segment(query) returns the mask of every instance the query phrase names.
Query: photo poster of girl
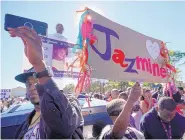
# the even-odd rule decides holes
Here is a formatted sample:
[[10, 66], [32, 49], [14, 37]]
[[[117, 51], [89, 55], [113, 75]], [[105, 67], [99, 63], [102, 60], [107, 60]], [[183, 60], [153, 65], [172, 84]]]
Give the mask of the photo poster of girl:
[[66, 65], [66, 58], [68, 54], [68, 48], [67, 46], [63, 46], [55, 44], [53, 44], [53, 49], [52, 62], [52, 66], [54, 71], [63, 71], [67, 70]]
[[[72, 53], [72, 48], [69, 48], [68, 45], [63, 45], [53, 44], [53, 48], [52, 61], [52, 68], [55, 76], [53, 77], [70, 77], [72, 76], [71, 73], [71, 68], [68, 69], [68, 65], [70, 65], [76, 58], [75, 54]], [[74, 68], [73, 70], [73, 78], [77, 78], [79, 73], [79, 68]], [[78, 61], [74, 64], [77, 65], [78, 65], [79, 61]]]

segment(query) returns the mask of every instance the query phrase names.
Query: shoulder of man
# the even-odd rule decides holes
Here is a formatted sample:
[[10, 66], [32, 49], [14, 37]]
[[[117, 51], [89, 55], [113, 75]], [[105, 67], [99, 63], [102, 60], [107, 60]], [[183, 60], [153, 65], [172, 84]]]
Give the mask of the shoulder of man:
[[151, 109], [141, 117], [145, 119], [150, 119], [157, 115], [157, 112], [154, 106], [152, 109]]
[[[180, 114], [177, 112], [176, 113], [175, 120], [177, 120], [183, 124], [184, 124], [185, 124], [185, 117]], [[185, 125], [184, 125], [184, 126], [185, 126]]]
[[157, 113], [155, 107], [153, 107], [150, 111], [144, 114], [141, 118], [140, 122], [140, 126], [141, 128], [145, 128], [149, 125], [147, 124], [151, 124], [151, 122], [152, 122], [154, 118], [156, 118]]
[[72, 94], [67, 94], [66, 96], [70, 103], [75, 109], [76, 107], [76, 110], [78, 113], [81, 124], [79, 125], [83, 125], [84, 124], [84, 120], [82, 115], [81, 110], [80, 104], [77, 98]]
[[64, 94], [70, 102], [71, 103], [72, 103], [77, 106], [80, 106], [80, 104], [78, 100], [73, 93], [64, 93]]
[[18, 126], [17, 130], [16, 130], [14, 138], [17, 139], [18, 139], [22, 138], [26, 131], [26, 128], [31, 120], [35, 113], [35, 110], [33, 110], [27, 117], [23, 122], [22, 124]]

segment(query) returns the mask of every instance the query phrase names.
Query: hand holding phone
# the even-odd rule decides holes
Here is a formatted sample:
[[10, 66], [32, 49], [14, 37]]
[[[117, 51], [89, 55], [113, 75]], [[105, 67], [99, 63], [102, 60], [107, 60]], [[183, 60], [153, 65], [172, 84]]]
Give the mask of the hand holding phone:
[[43, 58], [43, 54], [41, 38], [38, 36], [34, 30], [24, 26], [16, 28], [8, 28], [9, 31], [8, 32], [10, 33], [11, 37], [17, 37], [21, 38], [24, 44], [25, 54], [25, 56], [28, 58], [29, 62], [33, 65], [31, 66], [35, 66], [39, 64], [44, 60]]
[[36, 31], [38, 35], [47, 36], [47, 34], [48, 24], [43, 22], [30, 19], [22, 17], [9, 14], [6, 14], [5, 17], [5, 21], [4, 28], [7, 32], [8, 30], [8, 28], [17, 28], [23, 26], [25, 26], [35, 30]]

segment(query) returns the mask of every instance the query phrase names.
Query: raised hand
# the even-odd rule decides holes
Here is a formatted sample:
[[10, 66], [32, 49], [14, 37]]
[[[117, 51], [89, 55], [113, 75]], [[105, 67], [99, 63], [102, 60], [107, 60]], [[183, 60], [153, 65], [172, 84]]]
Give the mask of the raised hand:
[[130, 92], [129, 98], [128, 99], [125, 105], [125, 106], [118, 117], [117, 118], [114, 124], [112, 132], [115, 137], [119, 139], [122, 139], [126, 131], [130, 121], [130, 117], [134, 103], [138, 100], [141, 95], [142, 90], [139, 83], [136, 82], [134, 86], [132, 88]]
[[142, 91], [142, 90], [140, 85], [137, 81], [134, 86], [132, 88], [130, 92], [130, 94], [128, 98], [128, 101], [134, 103], [138, 100], [141, 95]]
[[20, 37], [22, 40], [24, 44], [25, 48], [24, 47], [25, 54], [31, 64], [34, 66], [38, 64], [43, 61], [43, 56], [42, 43], [40, 38], [34, 30], [24, 26], [23, 27], [15, 28], [8, 28], [9, 32], [12, 38], [13, 37]]

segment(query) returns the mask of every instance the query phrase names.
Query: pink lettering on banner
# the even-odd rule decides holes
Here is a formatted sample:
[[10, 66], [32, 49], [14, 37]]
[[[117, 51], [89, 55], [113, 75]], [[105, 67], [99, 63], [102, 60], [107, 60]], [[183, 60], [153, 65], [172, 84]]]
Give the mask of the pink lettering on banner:
[[122, 50], [116, 49], [114, 50], [114, 54], [112, 55], [112, 59], [115, 63], [120, 65], [120, 66], [124, 68], [127, 67], [129, 67], [127, 66], [129, 65], [124, 63], [125, 59], [125, 54]]
[[144, 71], [149, 71], [149, 67], [147, 59], [145, 58], [136, 57], [136, 61], [137, 69]]
[[152, 75], [152, 69], [150, 59], [148, 57], [148, 63], [149, 71]]
[[138, 56], [136, 58], [136, 66], [138, 70], [140, 70], [145, 71], [150, 73], [154, 76], [159, 76], [157, 77], [162, 76], [160, 77], [165, 78], [167, 76], [166, 72], [167, 74], [167, 70], [164, 68], [159, 68], [159, 65], [155, 63], [151, 64], [150, 59], [142, 58]]
[[[148, 58], [143, 58], [138, 56], [133, 58], [128, 58], [125, 53], [124, 50], [114, 48], [112, 51], [112, 47], [111, 38], [114, 38], [119, 41], [120, 38], [118, 32], [117, 34], [114, 30], [110, 29], [107, 27], [97, 24], [93, 24], [93, 29], [105, 34], [106, 43], [105, 46], [106, 49], [104, 53], [102, 53], [93, 45], [91, 45], [92, 50], [102, 59], [105, 61], [109, 61], [112, 60], [116, 65], [120, 65], [124, 72], [136, 74], [139, 74], [138, 70], [145, 72], [147, 72], [151, 75], [155, 76], [156, 77], [160, 77], [164, 78], [167, 77], [167, 70], [169, 69], [168, 67], [162, 68], [160, 68], [160, 65], [156, 63], [154, 63], [152, 64], [150, 59]], [[123, 46], [123, 48], [125, 47], [127, 46]], [[136, 64], [136, 68], [134, 67]]]
[[154, 63], [153, 65], [152, 63], [153, 72], [153, 76], [160, 76], [160, 74], [159, 65]]

